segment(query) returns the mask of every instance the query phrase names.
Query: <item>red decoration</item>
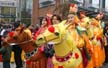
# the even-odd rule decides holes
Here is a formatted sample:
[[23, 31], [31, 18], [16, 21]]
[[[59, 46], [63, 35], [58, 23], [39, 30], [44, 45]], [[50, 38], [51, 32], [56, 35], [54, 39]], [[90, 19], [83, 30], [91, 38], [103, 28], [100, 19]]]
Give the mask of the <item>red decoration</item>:
[[11, 38], [12, 36], [13, 38], [14, 32], [10, 32], [9, 35]]
[[52, 25], [48, 27], [48, 30], [52, 33], [54, 33], [55, 30], [54, 25], [53, 27]]
[[26, 63], [28, 65], [32, 62], [29, 60], [27, 60]]
[[76, 5], [74, 4], [70, 4], [70, 7], [74, 7]]
[[47, 22], [49, 27], [51, 25], [51, 21], [49, 17], [47, 17]]
[[78, 53], [75, 53], [75, 58], [78, 59], [79, 57]]
[[58, 66], [58, 68], [63, 68], [63, 66]]
[[39, 49], [40, 52], [44, 52], [44, 46], [41, 46]]

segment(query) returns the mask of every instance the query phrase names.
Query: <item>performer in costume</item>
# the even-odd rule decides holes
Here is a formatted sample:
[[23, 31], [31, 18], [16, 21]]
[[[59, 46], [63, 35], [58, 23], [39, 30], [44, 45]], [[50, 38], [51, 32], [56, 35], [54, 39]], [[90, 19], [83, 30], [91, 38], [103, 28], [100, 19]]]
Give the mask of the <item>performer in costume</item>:
[[[76, 20], [76, 15], [72, 13], [74, 12], [74, 10], [76, 11], [74, 7], [74, 10], [71, 8], [70, 12], [69, 11], [68, 18], [67, 18], [67, 21], [63, 21], [62, 23], [64, 23], [65, 25], [72, 24], [68, 27], [68, 29], [70, 32], [73, 39], [73, 38], [78, 48], [81, 49], [81, 52], [83, 51], [83, 53], [84, 53], [83, 48], [85, 44], [85, 39], [87, 43], [86, 43], [86, 46], [88, 50], [91, 50], [91, 45], [90, 45], [89, 39], [87, 38], [87, 36], [84, 35], [84, 38], [83, 37], [81, 37], [82, 34], [84, 34], [79, 32], [83, 32], [83, 31], [86, 32], [86, 29], [80, 26], [80, 21], [77, 21], [79, 19], [77, 18], [77, 20]], [[87, 56], [85, 54], [82, 54], [83, 57], [83, 65], [84, 65], [84, 68], [88, 67], [87, 68], [93, 68], [93, 63], [92, 60], [88, 63], [88, 59], [90, 60], [89, 58], [87, 58]], [[72, 12], [71, 12], [72, 9]], [[70, 6], [71, 7], [71, 6]], [[77, 8], [76, 8], [77, 9]]]
[[[43, 33], [45, 30], [50, 24], [50, 22], [48, 22], [48, 18], [43, 18], [41, 21], [41, 26], [37, 32], [35, 34], [33, 38], [34, 38], [34, 41], [36, 39], [38, 35]], [[43, 64], [43, 66], [41, 67], [39, 65], [39, 68], [43, 68], [43, 67], [46, 68], [47, 68], [47, 58], [44, 56], [44, 58], [41, 58], [40, 61], [39, 61], [35, 62], [36, 65], [37, 63], [38, 62], [39, 64]], [[39, 46], [40, 51], [42, 51], [44, 55], [44, 47], [44, 46], [40, 47]], [[31, 62], [32, 65], [34, 62]], [[35, 67], [34, 66], [34, 68], [35, 68]]]
[[70, 11], [70, 13], [75, 15], [74, 18], [75, 20], [73, 21], [77, 24], [80, 24], [80, 21], [77, 15], [78, 9], [78, 8], [77, 4], [70, 4], [69, 13]]
[[[60, 16], [55, 14], [51, 17], [51, 22], [54, 26], [54, 24], [59, 24], [62, 20]], [[54, 65], [54, 68], [58, 68], [58, 66]], [[54, 46], [53, 47], [54, 49]], [[52, 60], [51, 59], [51, 61], [52, 61]]]
[[[105, 54], [103, 44], [103, 39], [102, 41], [103, 35], [103, 29], [100, 24], [101, 24], [101, 18], [104, 16], [100, 13], [95, 17], [97, 18], [93, 18], [91, 24], [93, 25], [90, 25], [90, 28], [88, 30], [89, 37], [92, 42], [93, 48], [93, 50], [94, 54], [93, 52], [94, 60], [94, 64], [96, 68], [97, 68], [101, 67], [105, 59]], [[101, 53], [102, 56], [100, 56]], [[91, 34], [91, 35], [90, 36], [90, 34]]]
[[[39, 35], [36, 41], [36, 44], [39, 44], [45, 42], [43, 41], [48, 42], [52, 42], [54, 45], [55, 55], [53, 56], [53, 60], [52, 58], [54, 64], [58, 66], [58, 68], [83, 68], [83, 65], [82, 58], [81, 54], [79, 50], [76, 46], [75, 41], [74, 41], [72, 37], [71, 39], [71, 34], [68, 30], [68, 25], [71, 23], [67, 24], [66, 21], [66, 20], [58, 24], [54, 24], [54, 26], [50, 26], [44, 33]], [[42, 38], [42, 40], [39, 39]], [[67, 25], [67, 29], [66, 27]]]
[[86, 16], [86, 12], [84, 11], [80, 11], [80, 26], [85, 28], [89, 28], [88, 27], [90, 23], [90, 21], [89, 17]]
[[[51, 46], [53, 45], [51, 44], [47, 44], [49, 43], [45, 44], [43, 45], [45, 46], [41, 46], [41, 49], [43, 49], [43, 53], [45, 54], [47, 62], [46, 60], [46, 68], [54, 68], [54, 66], [52, 62], [50, 61], [52, 61], [51, 58], [53, 56], [54, 52], [53, 48]], [[34, 39], [35, 38], [36, 39], [38, 35], [44, 33], [44, 31], [49, 27], [47, 26], [51, 25], [51, 22], [49, 17], [48, 16], [44, 18], [43, 18], [41, 22], [41, 27], [40, 28], [35, 35]], [[49, 47], [50, 49], [48, 49]], [[51, 47], [52, 48], [50, 48], [50, 47]], [[51, 55], [51, 53], [52, 53], [52, 54]], [[43, 62], [43, 61], [42, 60], [42, 62]]]

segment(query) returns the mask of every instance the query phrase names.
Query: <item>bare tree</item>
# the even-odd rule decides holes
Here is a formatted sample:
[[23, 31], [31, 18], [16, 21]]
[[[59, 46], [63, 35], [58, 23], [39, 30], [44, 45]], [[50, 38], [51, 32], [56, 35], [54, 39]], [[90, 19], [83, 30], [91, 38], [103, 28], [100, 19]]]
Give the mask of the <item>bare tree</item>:
[[72, 0], [67, 0], [69, 1], [65, 0], [64, 1], [62, 4], [57, 5], [54, 11], [54, 13], [59, 14], [63, 19], [67, 19], [66, 18], [68, 14], [69, 8], [69, 4], [74, 3], [76, 3], [76, 1]]

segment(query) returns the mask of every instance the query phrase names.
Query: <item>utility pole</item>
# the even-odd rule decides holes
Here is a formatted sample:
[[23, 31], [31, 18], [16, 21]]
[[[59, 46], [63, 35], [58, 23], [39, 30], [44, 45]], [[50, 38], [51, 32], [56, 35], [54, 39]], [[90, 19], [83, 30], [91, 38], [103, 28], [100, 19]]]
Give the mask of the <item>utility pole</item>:
[[0, 20], [0, 24], [1, 22], [1, 16], [2, 18], [1, 10], [1, 6], [0, 8], [0, 17], [1, 15]]
[[103, 9], [102, 4], [103, 6], [103, 0], [99, 0], [99, 11], [101, 12]]
[[39, 10], [39, 0], [33, 0], [33, 4], [32, 15], [32, 24], [35, 25], [38, 23]]

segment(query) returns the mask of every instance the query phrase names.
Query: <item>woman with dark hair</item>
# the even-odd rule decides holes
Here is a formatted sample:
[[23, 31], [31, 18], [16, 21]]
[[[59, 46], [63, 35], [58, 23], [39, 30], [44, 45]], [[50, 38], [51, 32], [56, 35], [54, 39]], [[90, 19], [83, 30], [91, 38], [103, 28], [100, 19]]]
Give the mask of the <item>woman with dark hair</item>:
[[[38, 60], [36, 62], [32, 62], [30, 63], [31, 67], [30, 68], [31, 68], [33, 67], [31, 66], [35, 66], [33, 68], [49, 68], [47, 66], [47, 55], [46, 57], [44, 50], [44, 46], [41, 47], [39, 47], [39, 51], [44, 55], [45, 55], [43, 58], [43, 56]], [[39, 34], [45, 33], [43, 32], [49, 27], [47, 26], [51, 25], [50, 19], [48, 17], [44, 17], [44, 19], [43, 17], [40, 23], [41, 25], [37, 32], [35, 34], [33, 38], [34, 38], [35, 41]], [[44, 43], [44, 45], [45, 45], [45, 44]], [[34, 65], [32, 65], [32, 64], [33, 64]]]
[[62, 20], [60, 16], [58, 15], [53, 15], [51, 19], [52, 24], [57, 24], [61, 22]]
[[38, 35], [44, 32], [49, 25], [51, 25], [50, 19], [49, 19], [45, 17], [41, 19], [43, 20], [40, 21], [40, 25], [41, 25], [39, 29], [36, 33], [34, 37], [34, 39], [36, 39]]

